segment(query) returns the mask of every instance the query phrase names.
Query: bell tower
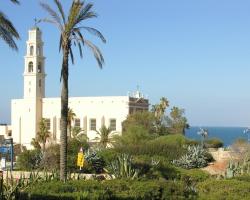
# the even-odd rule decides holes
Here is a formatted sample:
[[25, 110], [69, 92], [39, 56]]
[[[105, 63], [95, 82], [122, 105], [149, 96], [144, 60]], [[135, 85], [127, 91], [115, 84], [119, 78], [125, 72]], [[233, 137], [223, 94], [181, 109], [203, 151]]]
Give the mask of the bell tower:
[[24, 58], [24, 74], [23, 72], [24, 80], [24, 89], [23, 108], [24, 110], [21, 119], [20, 125], [23, 131], [21, 132], [22, 134], [20, 137], [21, 143], [28, 145], [32, 138], [35, 138], [37, 133], [39, 130], [39, 122], [41, 121], [42, 117], [43, 98], [45, 97], [45, 58], [43, 55], [43, 48], [42, 33], [39, 28], [36, 26], [29, 30], [28, 36], [29, 34], [28, 39], [26, 43], [27, 48], [25, 57]]
[[41, 38], [42, 34], [42, 33], [39, 28], [35, 26], [35, 27], [30, 30], [29, 31], [29, 37], [27, 43], [26, 41], [27, 49], [25, 58], [24, 79], [24, 99], [31, 98], [36, 99], [40, 99], [45, 97], [45, 73], [44, 62], [45, 58], [43, 55], [43, 43]]

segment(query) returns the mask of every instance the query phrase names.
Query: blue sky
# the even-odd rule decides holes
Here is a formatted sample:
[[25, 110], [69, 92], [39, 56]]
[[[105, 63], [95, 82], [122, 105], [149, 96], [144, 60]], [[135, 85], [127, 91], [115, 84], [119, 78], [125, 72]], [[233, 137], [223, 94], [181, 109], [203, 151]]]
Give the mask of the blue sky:
[[[91, 36], [87, 37], [100, 47], [105, 57], [105, 64], [104, 69], [100, 70], [90, 52], [86, 49], [83, 61], [79, 58], [79, 54], [75, 50], [76, 64], [70, 67], [70, 96], [126, 95], [128, 91], [136, 90], [138, 84], [142, 92], [149, 97], [151, 104], [155, 104], [163, 95], [169, 99], [171, 106], [177, 106], [185, 109], [190, 125], [207, 126], [250, 126], [250, 120], [250, 2], [246, 0], [188, 0], [157, 0], [153, 1], [137, 0], [118, 1], [114, 0], [105, 1], [94, 1], [94, 9], [100, 16], [96, 19], [85, 22], [90, 26], [97, 28], [104, 34], [107, 40], [107, 44], [103, 44], [97, 39]], [[14, 23], [21, 36], [21, 40], [17, 42], [19, 49], [18, 53], [8, 49], [7, 45], [0, 41], [0, 56], [1, 60], [0, 75], [0, 90], [2, 94], [0, 100], [0, 123], [10, 122], [10, 100], [23, 97], [23, 71], [24, 59], [28, 29], [32, 27], [34, 23], [33, 18], [42, 18], [48, 15], [40, 8], [38, 0], [20, 0], [22, 5], [16, 6], [6, 1], [0, 3], [0, 7]], [[46, 57], [46, 97], [55, 97], [60, 95], [60, 87], [59, 76], [61, 61], [61, 56], [58, 52], [58, 32], [51, 24], [39, 24], [43, 32], [44, 48], [44, 53]], [[68, 9], [70, 0], [63, 0], [63, 5]], [[46, 1], [53, 5], [52, 0]]]

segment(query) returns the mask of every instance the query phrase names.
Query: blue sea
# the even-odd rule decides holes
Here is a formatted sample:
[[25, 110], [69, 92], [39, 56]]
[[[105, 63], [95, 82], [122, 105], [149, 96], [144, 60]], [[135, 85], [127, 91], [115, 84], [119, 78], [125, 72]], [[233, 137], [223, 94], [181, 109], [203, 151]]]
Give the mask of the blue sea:
[[[213, 138], [215, 137], [223, 141], [225, 147], [229, 146], [236, 140], [240, 138], [243, 138], [247, 140], [247, 134], [243, 133], [243, 131], [247, 128], [245, 127], [202, 127], [203, 128], [208, 130], [208, 140], [209, 138]], [[197, 133], [201, 127], [195, 127], [190, 127], [190, 129], [186, 130], [186, 137], [191, 139], [200, 140], [201, 138], [201, 136], [197, 134]]]

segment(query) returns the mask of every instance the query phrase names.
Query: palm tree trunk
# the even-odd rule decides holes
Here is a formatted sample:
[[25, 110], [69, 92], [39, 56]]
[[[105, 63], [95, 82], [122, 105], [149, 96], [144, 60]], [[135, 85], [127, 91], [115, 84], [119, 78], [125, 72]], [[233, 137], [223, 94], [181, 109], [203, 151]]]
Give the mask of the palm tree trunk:
[[71, 139], [71, 123], [70, 121], [69, 128], [69, 139]]
[[46, 141], [44, 143], [43, 141], [42, 147], [42, 151], [44, 155], [45, 149], [45, 145]]
[[63, 57], [62, 72], [61, 76], [62, 80], [61, 97], [61, 126], [60, 145], [60, 180], [65, 182], [67, 178], [67, 129], [68, 105], [68, 63], [69, 47], [67, 44], [65, 48], [63, 48]]

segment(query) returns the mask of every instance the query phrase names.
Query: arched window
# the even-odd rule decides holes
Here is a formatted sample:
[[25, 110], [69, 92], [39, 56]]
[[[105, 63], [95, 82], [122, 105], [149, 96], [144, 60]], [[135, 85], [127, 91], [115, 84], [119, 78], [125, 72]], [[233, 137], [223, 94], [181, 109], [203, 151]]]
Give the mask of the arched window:
[[40, 73], [42, 72], [42, 65], [40, 61], [38, 64], [38, 71], [37, 69], [38, 73]]
[[34, 46], [30, 46], [30, 55], [32, 56], [34, 53]]
[[41, 49], [39, 45], [37, 48], [37, 55], [40, 56], [41, 54]]
[[33, 62], [29, 62], [28, 67], [28, 72], [33, 72]]

